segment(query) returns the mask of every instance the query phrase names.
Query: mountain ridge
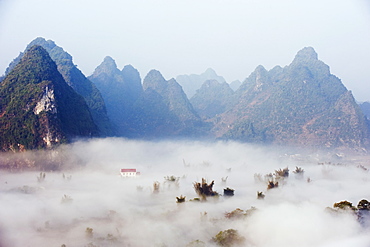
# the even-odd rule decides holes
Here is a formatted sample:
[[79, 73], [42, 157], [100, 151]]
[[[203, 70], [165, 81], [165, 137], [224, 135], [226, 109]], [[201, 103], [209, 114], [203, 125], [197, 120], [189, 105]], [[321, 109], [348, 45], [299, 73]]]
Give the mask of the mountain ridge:
[[107, 114], [105, 104], [99, 91], [92, 82], [88, 80], [84, 74], [74, 64], [71, 55], [65, 51], [61, 47], [57, 46], [55, 42], [51, 40], [46, 40], [39, 36], [28, 44], [24, 52], [23, 52], [11, 62], [5, 73], [6, 76], [11, 71], [21, 59], [26, 51], [31, 47], [35, 45], [40, 45], [48, 52], [52, 60], [56, 62], [58, 70], [62, 75], [65, 81], [79, 94], [83, 96], [90, 110], [94, 120], [98, 126], [102, 136], [109, 136], [113, 134]]
[[68, 142], [77, 137], [91, 137], [98, 136], [98, 129], [93, 120], [86, 103], [83, 98], [74, 91], [65, 81], [57, 69], [57, 66], [51, 58], [46, 50], [40, 46], [34, 45], [28, 49], [17, 65], [11, 70], [1, 83], [0, 91], [1, 99], [1, 111], [0, 118], [1, 134], [0, 141], [2, 151], [20, 151], [29, 149], [44, 148], [51, 148], [58, 144]]
[[[57, 67], [57, 72], [52, 72], [55, 78], [44, 79], [43, 89], [30, 87], [30, 95], [37, 101], [32, 101], [33, 113], [27, 113], [31, 120], [36, 118], [32, 115], [62, 113], [62, 109], [57, 110], [55, 85], [46, 82], [61, 77], [68, 86], [64, 91], [71, 90], [81, 96], [95, 125], [101, 130], [102, 126], [108, 129], [102, 131], [104, 137], [110, 130], [111, 135], [140, 139], [175, 138], [216, 139], [266, 144], [332, 148], [359, 150], [370, 146], [370, 122], [366, 114], [367, 104], [358, 105], [351, 92], [344, 85], [341, 80], [330, 72], [330, 67], [322, 61], [312, 47], [305, 47], [297, 52], [291, 63], [284, 67], [276, 66], [269, 70], [260, 65], [238, 86], [235, 90], [211, 69], [207, 69], [202, 75], [192, 75], [199, 79], [197, 83], [206, 78], [210, 78], [203, 81], [190, 99], [185, 92], [184, 86], [175, 79], [166, 80], [158, 70], [150, 70], [142, 81], [139, 72], [131, 65], [126, 65], [120, 70], [112, 57], [106, 56], [87, 79], [73, 63], [72, 56], [56, 45], [53, 41], [37, 38], [30, 44], [41, 44], [48, 56], [42, 54], [45, 64], [50, 58]], [[91, 123], [88, 132], [58, 131], [69, 124], [71, 130], [75, 129], [68, 118], [60, 118], [61, 123], [53, 124], [56, 133], [74, 133], [70, 136], [98, 136]], [[14, 70], [21, 63], [24, 56], [33, 46], [28, 45], [26, 51], [15, 59], [7, 70], [6, 76], [1, 83], [8, 84]], [[26, 78], [35, 71], [30, 66], [29, 71], [25, 69], [18, 71], [19, 76]], [[45, 126], [53, 119], [44, 117], [42, 121], [33, 121], [34, 126]], [[2, 130], [19, 132], [15, 127], [4, 122]], [[29, 140], [36, 131], [29, 128], [30, 132], [24, 134]], [[68, 134], [61, 134], [57, 139], [69, 140]], [[0, 97], [7, 98], [6, 91], [2, 91]], [[43, 136], [51, 142], [57, 138]], [[65, 106], [69, 109], [74, 108], [65, 102]], [[87, 119], [86, 113], [83, 109], [81, 113]], [[19, 110], [29, 107], [26, 103]], [[102, 111], [94, 114], [94, 108]], [[77, 118], [71, 112], [72, 120]], [[6, 116], [4, 109], [0, 115]], [[31, 144], [22, 146], [32, 147]], [[81, 101], [74, 98], [74, 102]], [[16, 149], [14, 142], [12, 148]]]

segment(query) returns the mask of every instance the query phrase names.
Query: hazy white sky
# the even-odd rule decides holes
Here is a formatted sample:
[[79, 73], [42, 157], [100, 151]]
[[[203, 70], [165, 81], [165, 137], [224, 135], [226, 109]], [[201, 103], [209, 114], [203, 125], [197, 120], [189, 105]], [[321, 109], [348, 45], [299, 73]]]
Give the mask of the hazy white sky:
[[285, 0], [117, 0], [98, 1], [94, 0], [0, 0], [0, 75], [4, 72], [9, 63], [23, 50], [30, 41], [39, 36], [53, 40], [73, 56], [75, 62], [85, 75], [89, 76], [108, 54], [112, 56], [120, 69], [127, 64], [131, 64], [139, 70], [143, 78], [150, 69], [158, 69], [167, 80], [180, 74], [200, 74], [210, 67], [229, 82], [237, 79], [243, 80], [260, 64], [271, 70], [275, 65], [285, 66], [291, 62], [298, 50], [306, 46], [314, 47], [320, 59], [330, 66], [332, 73], [339, 77], [347, 88], [352, 90], [358, 101], [370, 101], [370, 0], [315, 0], [307, 1]]

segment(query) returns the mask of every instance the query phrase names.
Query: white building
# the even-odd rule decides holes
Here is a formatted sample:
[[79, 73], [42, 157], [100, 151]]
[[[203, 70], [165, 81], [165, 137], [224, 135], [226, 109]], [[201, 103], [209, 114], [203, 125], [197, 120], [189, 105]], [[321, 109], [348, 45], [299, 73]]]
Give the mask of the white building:
[[140, 172], [137, 172], [136, 169], [121, 169], [121, 176], [124, 177], [137, 177], [135, 176], [140, 175]]

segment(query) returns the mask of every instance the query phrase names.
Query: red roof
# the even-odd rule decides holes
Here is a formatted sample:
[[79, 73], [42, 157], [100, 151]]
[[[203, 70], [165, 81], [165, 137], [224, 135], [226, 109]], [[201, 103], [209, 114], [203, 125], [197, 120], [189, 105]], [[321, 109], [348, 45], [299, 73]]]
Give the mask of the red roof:
[[136, 169], [121, 169], [121, 172], [136, 172]]

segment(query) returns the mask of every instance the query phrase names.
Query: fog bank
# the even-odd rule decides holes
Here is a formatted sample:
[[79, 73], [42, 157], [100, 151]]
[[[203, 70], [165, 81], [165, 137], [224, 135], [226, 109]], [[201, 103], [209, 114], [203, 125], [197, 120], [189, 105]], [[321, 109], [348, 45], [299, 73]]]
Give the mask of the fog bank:
[[[370, 246], [369, 228], [359, 223], [355, 215], [347, 212], [338, 213], [326, 208], [346, 199], [355, 206], [362, 199], [370, 200], [370, 183], [368, 170], [351, 161], [349, 157], [341, 158], [332, 155], [287, 153], [273, 148], [230, 142], [219, 142], [211, 143], [187, 141], [177, 142], [164, 141], [158, 142], [132, 141], [117, 138], [75, 142], [56, 151], [59, 158], [64, 156], [60, 171], [37, 171], [12, 173], [1, 171], [0, 180], [0, 246], [116, 246], [220, 246], [212, 239], [221, 231], [234, 229], [243, 240], [234, 246], [277, 246]], [[199, 197], [193, 187], [193, 182], [201, 182], [204, 177], [209, 184], [214, 179], [213, 190], [219, 193], [219, 197], [210, 197], [202, 201], [192, 200]], [[277, 188], [268, 189], [265, 175], [288, 167], [290, 176], [280, 180]], [[136, 168], [141, 174], [135, 177], [123, 178], [120, 174], [121, 168]], [[238, 208], [248, 215], [240, 217], [225, 216]], [[234, 196], [223, 196], [223, 190], [228, 187], [234, 189]], [[305, 171], [301, 176], [294, 173], [297, 165]], [[186, 196], [184, 203], [176, 203], [176, 197]], [[257, 199], [257, 191], [264, 193], [264, 199]], [[155, 182], [159, 182], [159, 190], [152, 187]]]

